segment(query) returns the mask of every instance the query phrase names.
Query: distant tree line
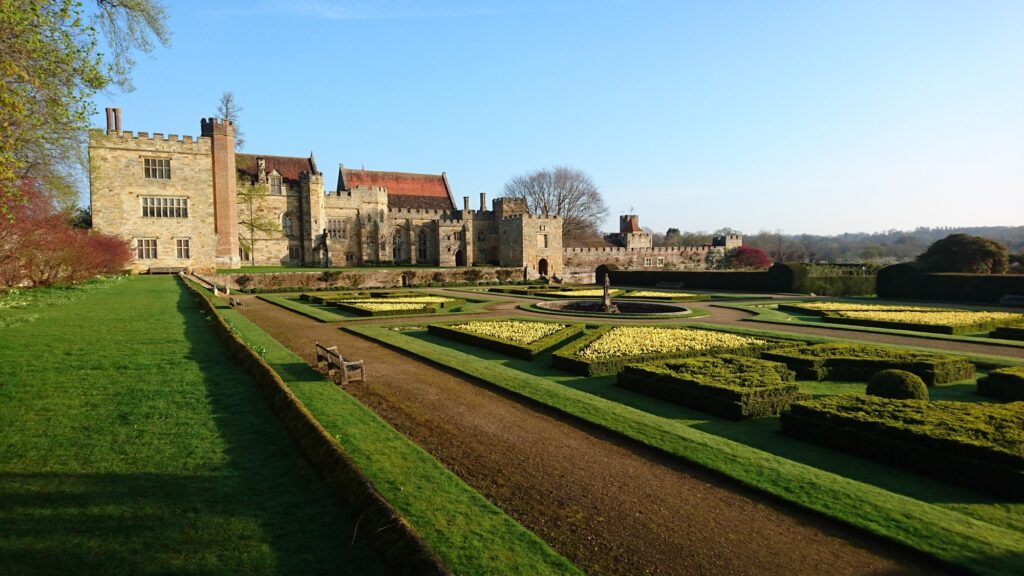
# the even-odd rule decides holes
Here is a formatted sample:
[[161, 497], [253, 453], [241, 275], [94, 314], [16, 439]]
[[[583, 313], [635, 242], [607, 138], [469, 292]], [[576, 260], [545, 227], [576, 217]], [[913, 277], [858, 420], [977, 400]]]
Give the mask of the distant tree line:
[[[955, 233], [984, 237], [1005, 245], [1010, 255], [1011, 272], [1019, 269], [1024, 248], [1024, 226], [1009, 227], [919, 228], [912, 231], [901, 231], [893, 230], [876, 233], [848, 233], [831, 236], [803, 234], [795, 235], [766, 231], [744, 236], [744, 245], [762, 250], [775, 262], [851, 263], [868, 263], [883, 265], [914, 260], [936, 242]], [[652, 232], [656, 246], [696, 246], [710, 243], [713, 236], [738, 232], [727, 227], [710, 233], [702, 231], [686, 232], [676, 228], [669, 228], [664, 234]]]

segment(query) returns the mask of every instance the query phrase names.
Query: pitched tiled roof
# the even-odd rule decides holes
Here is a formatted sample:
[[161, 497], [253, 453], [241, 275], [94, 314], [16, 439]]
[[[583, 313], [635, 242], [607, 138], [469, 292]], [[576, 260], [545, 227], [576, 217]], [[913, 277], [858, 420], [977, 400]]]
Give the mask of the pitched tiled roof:
[[349, 169], [342, 166], [339, 172], [338, 191], [347, 191], [357, 186], [375, 186], [384, 187], [388, 193], [389, 208], [409, 208], [455, 210], [454, 204], [444, 175], [420, 174]]
[[311, 158], [307, 158], [261, 155], [257, 154], [244, 154], [236, 153], [236, 169], [239, 175], [254, 182], [258, 179], [257, 158], [265, 158], [265, 170], [268, 175], [276, 170], [287, 183], [298, 183], [300, 172], [310, 173], [316, 170]]

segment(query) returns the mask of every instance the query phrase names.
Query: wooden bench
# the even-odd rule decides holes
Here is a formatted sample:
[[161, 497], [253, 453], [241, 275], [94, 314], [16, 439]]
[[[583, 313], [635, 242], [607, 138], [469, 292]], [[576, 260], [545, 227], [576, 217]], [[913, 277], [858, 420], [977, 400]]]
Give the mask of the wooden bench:
[[338, 350], [337, 346], [327, 347], [316, 341], [316, 357], [318, 370], [326, 370], [328, 376], [338, 384], [343, 385], [353, 381], [364, 381], [365, 376], [363, 360], [349, 361], [345, 360]]

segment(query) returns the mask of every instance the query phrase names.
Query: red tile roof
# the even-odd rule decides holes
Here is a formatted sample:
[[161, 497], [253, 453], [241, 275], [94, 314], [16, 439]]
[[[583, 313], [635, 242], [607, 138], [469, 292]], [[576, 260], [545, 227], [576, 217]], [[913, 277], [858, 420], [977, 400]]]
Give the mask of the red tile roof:
[[624, 224], [622, 232], [625, 233], [629, 233], [642, 232], [642, 230], [639, 226], [638, 221], [635, 217], [629, 217]]
[[268, 175], [276, 170], [281, 175], [285, 182], [294, 183], [299, 181], [300, 172], [313, 172], [315, 168], [310, 158], [289, 157], [239, 153], [235, 155], [236, 161], [236, 169], [239, 175], [254, 181], [258, 179], [257, 158], [265, 158], [265, 170]]
[[364, 170], [354, 170], [340, 167], [338, 191], [347, 191], [357, 186], [375, 186], [384, 187], [388, 193], [389, 208], [409, 208], [455, 210], [454, 204], [444, 175], [421, 174]]

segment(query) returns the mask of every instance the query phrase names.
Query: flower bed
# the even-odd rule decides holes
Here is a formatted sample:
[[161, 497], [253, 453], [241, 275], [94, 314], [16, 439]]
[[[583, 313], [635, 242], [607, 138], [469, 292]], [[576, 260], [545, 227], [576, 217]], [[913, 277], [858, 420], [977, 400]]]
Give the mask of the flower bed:
[[625, 298], [632, 298], [673, 301], [680, 300], [691, 300], [703, 298], [703, 295], [692, 293], [643, 290], [627, 291], [622, 297]]
[[375, 317], [414, 314], [425, 314], [436, 313], [438, 309], [436, 305], [425, 303], [409, 303], [364, 301], [356, 302], [332, 301], [333, 305], [341, 310], [364, 316], [371, 316]]
[[586, 375], [605, 375], [618, 373], [626, 364], [639, 363], [700, 355], [710, 352], [727, 352], [742, 355], [754, 355], [775, 343], [768, 340], [703, 329], [628, 326], [606, 327], [596, 330], [590, 335], [560, 350], [553, 355], [553, 366]]
[[800, 439], [828, 446], [1004, 496], [1019, 499], [1024, 498], [1024, 403], [1001, 404], [885, 399], [859, 395], [839, 395], [795, 403], [781, 418], [783, 432]]
[[688, 359], [626, 366], [618, 375], [617, 385], [636, 392], [733, 420], [777, 415], [792, 403], [803, 398], [794, 379], [795, 373], [781, 363], [747, 357], [728, 355], [701, 356]]
[[972, 377], [975, 367], [964, 358], [857, 344], [839, 343], [828, 343], [802, 346], [767, 351], [761, 356], [766, 359], [783, 362], [796, 372], [799, 377], [814, 380], [834, 379], [867, 381], [873, 374], [886, 369], [902, 369], [916, 374], [929, 385], [953, 382]]
[[797, 304], [779, 304], [779, 310], [822, 315], [827, 322], [947, 334], [965, 334], [988, 331], [996, 327], [1024, 325], [1024, 314], [1006, 312], [974, 311], [944, 308], [872, 304], [828, 302], [812, 302]]
[[525, 359], [531, 359], [560, 344], [585, 330], [583, 325], [571, 325], [548, 322], [530, 321], [500, 320], [502, 321], [477, 321], [455, 324], [437, 324], [427, 325], [430, 333]]
[[977, 381], [977, 390], [978, 394], [1003, 400], [1016, 401], [1024, 400], [1024, 366], [1015, 366], [1017, 367], [1004, 368], [993, 370], [986, 376]]

